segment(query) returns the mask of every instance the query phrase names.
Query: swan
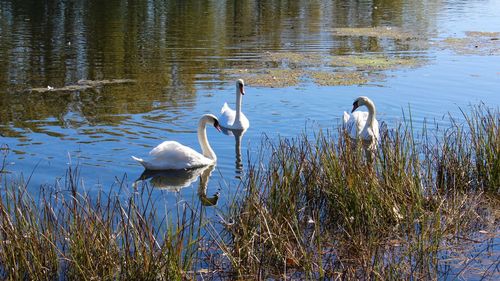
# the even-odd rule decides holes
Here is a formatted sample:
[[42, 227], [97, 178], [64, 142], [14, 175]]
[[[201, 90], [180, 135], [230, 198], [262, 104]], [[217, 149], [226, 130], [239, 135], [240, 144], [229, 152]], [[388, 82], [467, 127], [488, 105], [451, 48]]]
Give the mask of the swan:
[[219, 132], [221, 130], [218, 119], [213, 114], [205, 114], [199, 120], [197, 132], [198, 140], [202, 150], [202, 154], [189, 147], [183, 145], [175, 141], [165, 141], [154, 148], [149, 152], [150, 158], [149, 160], [145, 160], [132, 156], [133, 159], [137, 161], [148, 170], [169, 170], [190, 169], [215, 164], [217, 159], [215, 154], [208, 142], [206, 131], [206, 123], [213, 125]]
[[[360, 139], [362, 140], [364, 145], [369, 149], [373, 151], [377, 148], [377, 143], [380, 138], [379, 133], [379, 126], [378, 122], [376, 118], [376, 111], [374, 103], [368, 97], [362, 96], [359, 97], [353, 102], [352, 115], [344, 111], [343, 122], [348, 134], [350, 138], [355, 140]], [[357, 108], [364, 105], [368, 108], [368, 112], [358, 111], [354, 112]]]
[[237, 130], [246, 130], [249, 126], [249, 121], [242, 111], [241, 113], [242, 96], [245, 94], [244, 87], [244, 82], [241, 78], [236, 81], [236, 110], [231, 109], [226, 101], [221, 109], [221, 114], [219, 118], [221, 126], [228, 129]]

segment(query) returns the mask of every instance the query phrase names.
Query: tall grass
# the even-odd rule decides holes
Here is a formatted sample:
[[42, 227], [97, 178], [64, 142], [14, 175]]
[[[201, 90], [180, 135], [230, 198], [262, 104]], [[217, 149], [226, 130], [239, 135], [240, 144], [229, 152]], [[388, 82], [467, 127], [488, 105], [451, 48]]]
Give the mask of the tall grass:
[[[318, 132], [312, 139], [305, 134], [295, 139], [282, 139], [277, 142], [266, 142], [257, 165], [251, 166], [243, 188], [246, 192], [228, 208], [225, 221], [235, 221], [224, 226], [225, 234], [216, 236], [222, 243], [236, 274], [243, 278], [250, 277], [276, 276], [315, 279], [325, 277], [398, 279], [405, 278], [437, 278], [440, 273], [440, 253], [452, 245], [453, 237], [467, 237], [472, 232], [488, 225], [496, 232], [498, 228], [493, 219], [484, 217], [485, 201], [498, 203], [500, 135], [499, 131], [499, 112], [480, 106], [473, 109], [471, 114], [464, 114], [462, 124], [451, 117], [450, 127], [445, 130], [424, 128], [419, 132], [414, 129], [410, 119], [393, 130], [382, 130], [382, 138], [374, 162], [367, 161], [360, 145], [355, 145], [340, 128], [335, 134]], [[485, 200], [485, 193], [489, 194], [489, 199]]]
[[[498, 242], [500, 212], [495, 208], [499, 203], [500, 181], [500, 112], [479, 105], [459, 119], [450, 118], [449, 127], [414, 129], [411, 118], [390, 131], [383, 127], [381, 141], [376, 154], [368, 160], [361, 146], [350, 140], [341, 129], [333, 132], [317, 132], [311, 137], [305, 133], [297, 138], [272, 141], [264, 138], [259, 155], [254, 155], [233, 199], [223, 208], [218, 208], [220, 218], [206, 218], [203, 210], [179, 201], [177, 211], [165, 214], [162, 204], [148, 185], [137, 189], [128, 188], [123, 180], [106, 192], [87, 193], [79, 179], [78, 170], [68, 169], [65, 181], [54, 187], [42, 187], [36, 200], [28, 191], [27, 182], [2, 182], [0, 209], [0, 278], [14, 280], [24, 279], [133, 280], [230, 279], [402, 279], [433, 279], [462, 276], [473, 271], [481, 277], [493, 279], [499, 275], [500, 253], [493, 253], [494, 259], [477, 261], [488, 248], [480, 248], [488, 241]], [[462, 258], [461, 267], [455, 268], [452, 261]]]
[[199, 235], [199, 227], [196, 222], [196, 210], [185, 204], [181, 204], [175, 218], [166, 218], [158, 213], [158, 207], [152, 195], [152, 189], [147, 187], [124, 196], [127, 191], [121, 184], [116, 192], [100, 193], [91, 197], [78, 183], [78, 172], [69, 168], [64, 186], [52, 190], [43, 189], [38, 203], [30, 197], [24, 184], [6, 184], [6, 189], [2, 191], [2, 199], [0, 203], [0, 272], [2, 279], [19, 280], [75, 279], [80, 280], [149, 280], [160, 279], [177, 280], [189, 275], [197, 248], [196, 240]]

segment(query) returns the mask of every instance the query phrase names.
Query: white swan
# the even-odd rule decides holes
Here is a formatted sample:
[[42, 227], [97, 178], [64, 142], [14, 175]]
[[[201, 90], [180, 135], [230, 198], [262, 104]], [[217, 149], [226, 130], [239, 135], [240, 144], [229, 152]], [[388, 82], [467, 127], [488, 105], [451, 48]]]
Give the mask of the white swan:
[[[351, 110], [352, 116], [348, 113], [344, 111], [343, 121], [348, 134], [352, 139], [356, 140], [361, 139], [366, 147], [373, 151], [377, 148], [377, 144], [380, 139], [379, 130], [379, 125], [376, 119], [376, 111], [374, 103], [367, 97], [361, 96], [354, 101], [352, 111]], [[354, 112], [357, 108], [364, 105], [368, 108], [368, 112], [359, 112], [361, 111]]]
[[231, 109], [226, 101], [221, 109], [221, 114], [219, 117], [220, 125], [225, 128], [229, 129], [238, 130], [246, 130], [249, 126], [249, 121], [245, 115], [241, 111], [242, 97], [245, 93], [244, 88], [244, 82], [241, 78], [236, 81], [236, 110]]
[[214, 126], [219, 131], [221, 131], [218, 120], [213, 114], [205, 114], [200, 119], [197, 132], [199, 142], [202, 150], [202, 154], [189, 147], [183, 145], [175, 141], [165, 141], [153, 149], [149, 153], [151, 160], [145, 160], [132, 156], [132, 158], [144, 166], [145, 169], [150, 170], [167, 170], [190, 169], [215, 164], [217, 159], [215, 154], [208, 142], [206, 131], [206, 124], [208, 123]]

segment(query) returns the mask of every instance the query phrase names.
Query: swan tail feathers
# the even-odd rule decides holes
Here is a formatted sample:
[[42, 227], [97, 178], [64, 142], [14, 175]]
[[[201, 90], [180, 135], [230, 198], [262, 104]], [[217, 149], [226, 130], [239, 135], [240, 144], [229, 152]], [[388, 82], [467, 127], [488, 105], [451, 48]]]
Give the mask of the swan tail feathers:
[[348, 122], [350, 118], [350, 114], [345, 111], [344, 110], [343, 117], [343, 122], [346, 123]]
[[227, 103], [228, 102], [225, 102], [221, 109], [221, 112], [219, 113], [224, 113], [225, 111], [229, 109], [229, 107]]

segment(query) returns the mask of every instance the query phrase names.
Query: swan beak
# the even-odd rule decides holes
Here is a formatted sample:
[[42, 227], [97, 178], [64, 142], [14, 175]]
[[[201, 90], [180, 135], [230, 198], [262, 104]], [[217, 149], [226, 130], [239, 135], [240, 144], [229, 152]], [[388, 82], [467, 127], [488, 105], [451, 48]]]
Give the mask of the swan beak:
[[240, 87], [240, 93], [243, 95], [245, 95], [244, 86], [242, 85], [238, 86]]
[[217, 123], [215, 125], [214, 123], [214, 127], [218, 130], [216, 131], [221, 132], [221, 128], [219, 124]]
[[353, 113], [359, 106], [357, 102], [355, 102], [354, 104], [353, 102], [353, 107], [351, 113]]

